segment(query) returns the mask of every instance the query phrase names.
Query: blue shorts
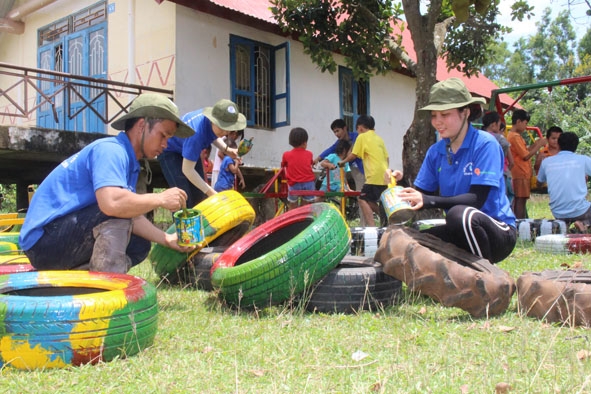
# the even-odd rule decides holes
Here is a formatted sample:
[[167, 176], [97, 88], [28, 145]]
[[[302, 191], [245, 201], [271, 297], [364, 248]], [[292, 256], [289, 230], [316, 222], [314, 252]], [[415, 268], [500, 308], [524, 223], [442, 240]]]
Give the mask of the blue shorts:
[[288, 196], [287, 198], [288, 202], [294, 203], [297, 202], [300, 197], [305, 201], [309, 202], [313, 202], [315, 200], [315, 196], [292, 196], [291, 193], [293, 191], [315, 191], [315, 181], [310, 181], [306, 182], [295, 183], [294, 185], [288, 186]]

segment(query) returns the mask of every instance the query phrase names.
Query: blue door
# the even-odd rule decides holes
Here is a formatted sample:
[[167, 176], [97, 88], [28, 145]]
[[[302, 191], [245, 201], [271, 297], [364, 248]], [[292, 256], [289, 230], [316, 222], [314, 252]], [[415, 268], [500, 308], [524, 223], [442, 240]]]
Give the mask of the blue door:
[[[65, 72], [71, 74], [102, 79], [107, 79], [107, 56], [106, 39], [107, 23], [103, 22], [89, 28], [64, 36], [61, 40], [39, 48], [39, 68]], [[37, 122], [40, 127], [48, 127], [63, 130], [86, 132], [106, 133], [106, 126], [102, 120], [106, 113], [105, 94], [101, 89], [93, 88], [91, 83], [71, 78], [71, 89], [68, 95], [60, 91], [55, 98], [55, 112], [51, 105], [45, 104], [38, 109]], [[62, 84], [43, 81], [39, 84], [42, 92], [49, 94], [53, 94], [61, 88]], [[56, 124], [54, 112], [57, 113], [58, 121]]]
[[[59, 80], [55, 80], [53, 76], [47, 75], [41, 75], [41, 79], [39, 83], [39, 90], [43, 93], [37, 95], [37, 101], [36, 105], [39, 105], [37, 112], [37, 126], [42, 127], [56, 129], [65, 129], [64, 116], [64, 98], [63, 85], [59, 83]], [[39, 48], [38, 55], [38, 60], [39, 68], [54, 71], [63, 71], [63, 44], [60, 42], [55, 42]]]

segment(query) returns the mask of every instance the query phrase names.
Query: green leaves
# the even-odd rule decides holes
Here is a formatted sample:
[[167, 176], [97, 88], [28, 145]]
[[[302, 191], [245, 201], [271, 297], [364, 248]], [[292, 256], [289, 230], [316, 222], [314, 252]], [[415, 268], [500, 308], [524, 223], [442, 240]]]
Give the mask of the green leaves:
[[319, 0], [296, 1], [290, 0], [270, 0], [273, 5], [271, 9], [282, 29], [295, 35], [304, 46], [304, 50], [323, 71], [335, 72], [337, 63], [332, 55], [339, 53], [345, 56], [346, 65], [351, 68], [356, 79], [365, 81], [373, 74], [382, 74], [390, 70], [390, 52], [385, 49], [386, 41], [392, 38], [391, 20], [401, 12], [400, 6], [395, 6], [391, 0], [345, 0], [341, 1]]

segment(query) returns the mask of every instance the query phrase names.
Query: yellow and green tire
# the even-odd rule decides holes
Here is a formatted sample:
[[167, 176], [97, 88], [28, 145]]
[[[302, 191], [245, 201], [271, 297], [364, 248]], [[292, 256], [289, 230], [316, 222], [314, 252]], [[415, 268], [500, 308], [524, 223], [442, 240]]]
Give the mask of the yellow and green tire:
[[211, 282], [214, 287], [220, 289], [220, 296], [230, 304], [243, 307], [261, 307], [282, 302], [305, 291], [336, 267], [348, 252], [351, 236], [349, 228], [337, 208], [327, 203], [315, 203], [291, 210], [257, 227], [229, 247], [216, 261], [212, 268]]
[[[202, 216], [204, 237], [204, 242], [192, 254], [197, 253], [202, 247], [227, 246], [231, 244], [248, 232], [255, 218], [255, 211], [246, 199], [239, 193], [233, 190], [221, 192], [209, 197], [195, 206], [194, 209], [199, 210]], [[185, 253], [181, 253], [156, 243], [148, 256], [156, 273], [161, 277], [165, 277], [176, 272], [191, 256]], [[166, 233], [173, 234], [176, 230], [173, 224], [167, 229]]]
[[109, 361], [115, 358], [131, 356], [152, 345], [157, 331], [157, 308], [156, 288], [141, 278], [125, 274], [81, 271], [39, 271], [0, 275], [0, 368], [9, 367], [28, 370], [58, 368]]
[[0, 232], [0, 242], [6, 242], [15, 244], [19, 249], [19, 240], [20, 232], [10, 231], [6, 231], [8, 232]]

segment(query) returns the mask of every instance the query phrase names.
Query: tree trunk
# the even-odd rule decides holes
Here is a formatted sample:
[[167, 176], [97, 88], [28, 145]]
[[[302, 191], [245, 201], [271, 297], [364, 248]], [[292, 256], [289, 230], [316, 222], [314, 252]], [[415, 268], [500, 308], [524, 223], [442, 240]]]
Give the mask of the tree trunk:
[[428, 149], [435, 141], [435, 133], [431, 125], [429, 112], [417, 110], [427, 105], [431, 86], [436, 82], [438, 53], [434, 40], [434, 31], [437, 17], [441, 11], [441, 0], [435, 0], [431, 1], [428, 14], [424, 16], [420, 13], [420, 2], [415, 0], [402, 0], [406, 20], [413, 40], [414, 49], [417, 56], [416, 65], [416, 92], [415, 113], [413, 121], [406, 133], [403, 140], [403, 168], [405, 180], [412, 186]]

